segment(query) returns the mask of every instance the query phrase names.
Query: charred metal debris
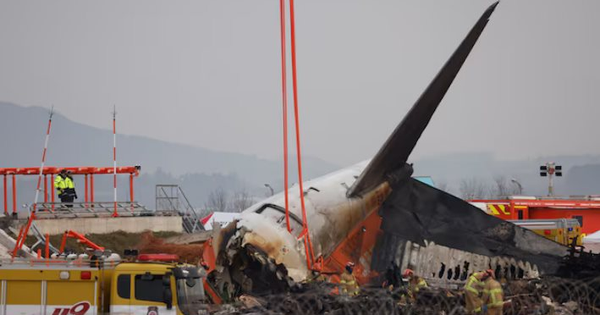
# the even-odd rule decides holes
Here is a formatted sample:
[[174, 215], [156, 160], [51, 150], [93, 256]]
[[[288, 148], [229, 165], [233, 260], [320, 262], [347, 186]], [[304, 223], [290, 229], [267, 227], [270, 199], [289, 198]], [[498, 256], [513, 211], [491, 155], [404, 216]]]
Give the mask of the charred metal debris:
[[[363, 288], [358, 296], [350, 297], [331, 294], [334, 285], [327, 283], [311, 283], [300, 286], [297, 292], [254, 296], [245, 295], [232, 304], [212, 309], [211, 314], [316, 314], [391, 314], [395, 315], [412, 314], [466, 314], [462, 290], [454, 290], [434, 288], [426, 289], [419, 293], [413, 303], [402, 300], [407, 291], [402, 287], [394, 291], [378, 288]], [[541, 315], [560, 314], [571, 315], [600, 314], [600, 277], [586, 280], [574, 280], [555, 277], [547, 277], [540, 279], [511, 281], [503, 285], [507, 300], [511, 303], [504, 308], [504, 315]]]

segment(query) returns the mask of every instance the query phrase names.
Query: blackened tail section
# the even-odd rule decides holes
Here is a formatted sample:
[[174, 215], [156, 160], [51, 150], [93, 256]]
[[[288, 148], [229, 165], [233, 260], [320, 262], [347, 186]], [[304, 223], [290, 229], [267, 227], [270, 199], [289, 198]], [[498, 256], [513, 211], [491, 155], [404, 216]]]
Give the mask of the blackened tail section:
[[463, 41], [410, 110], [366, 168], [347, 193], [349, 197], [359, 196], [381, 184], [389, 173], [400, 167], [405, 163], [442, 99], [486, 26], [491, 15], [498, 3], [497, 1], [485, 11]]

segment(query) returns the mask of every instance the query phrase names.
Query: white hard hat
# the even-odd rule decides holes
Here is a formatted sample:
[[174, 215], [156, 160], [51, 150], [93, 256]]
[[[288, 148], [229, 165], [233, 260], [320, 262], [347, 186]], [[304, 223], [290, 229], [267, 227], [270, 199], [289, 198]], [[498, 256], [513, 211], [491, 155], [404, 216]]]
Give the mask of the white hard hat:
[[104, 260], [107, 261], [120, 261], [121, 259], [121, 257], [116, 253], [112, 253], [109, 257]]

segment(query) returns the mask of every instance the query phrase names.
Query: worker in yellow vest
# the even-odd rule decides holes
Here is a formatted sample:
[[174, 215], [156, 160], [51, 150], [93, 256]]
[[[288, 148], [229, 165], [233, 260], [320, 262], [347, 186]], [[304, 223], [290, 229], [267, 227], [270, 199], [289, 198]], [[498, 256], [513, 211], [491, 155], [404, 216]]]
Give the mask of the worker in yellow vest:
[[359, 294], [359, 287], [355, 277], [353, 274], [353, 270], [355, 265], [353, 262], [348, 262], [345, 267], [345, 269], [340, 278], [340, 294], [350, 296], [355, 296]]
[[489, 277], [485, 281], [485, 285], [483, 291], [482, 301], [483, 303], [482, 310], [484, 314], [495, 315], [502, 315], [503, 311], [504, 299], [504, 295], [502, 287], [500, 283], [495, 279], [495, 275], [493, 270], [488, 270]]
[[422, 289], [428, 287], [428, 285], [426, 281], [422, 278], [416, 275], [412, 269], [406, 269], [403, 274], [403, 278], [407, 278], [408, 280], [408, 294], [411, 301], [415, 301], [417, 293]]
[[487, 271], [482, 271], [480, 272], [476, 272], [470, 275], [464, 288], [466, 307], [467, 314], [475, 314], [481, 312], [481, 308], [483, 304], [480, 296], [482, 293], [484, 286], [484, 280], [488, 278], [489, 276]]
[[62, 203], [65, 203], [66, 207], [73, 207], [72, 203], [77, 197], [75, 190], [75, 186], [69, 171], [62, 169], [59, 174], [54, 181], [54, 185], [58, 195]]

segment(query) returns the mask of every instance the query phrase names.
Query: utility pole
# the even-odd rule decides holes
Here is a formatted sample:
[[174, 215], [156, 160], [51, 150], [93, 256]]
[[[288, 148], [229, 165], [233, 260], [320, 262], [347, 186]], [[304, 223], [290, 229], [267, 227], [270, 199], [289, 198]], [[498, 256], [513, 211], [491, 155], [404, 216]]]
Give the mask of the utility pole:
[[523, 188], [521, 184], [514, 178], [511, 178], [511, 182], [515, 184], [516, 186], [517, 184], [518, 190], [518, 194], [521, 195], [523, 194]]
[[268, 188], [270, 191], [270, 195], [268, 196], [273, 196], [274, 194], [274, 189], [268, 184], [264, 184], [264, 186]]
[[553, 176], [562, 177], [562, 167], [561, 165], [557, 165], [553, 162], [549, 162], [544, 165], [540, 166], [540, 176], [544, 177], [548, 177], [549, 181], [548, 190], [548, 196], [553, 196], [554, 194], [553, 180]]

